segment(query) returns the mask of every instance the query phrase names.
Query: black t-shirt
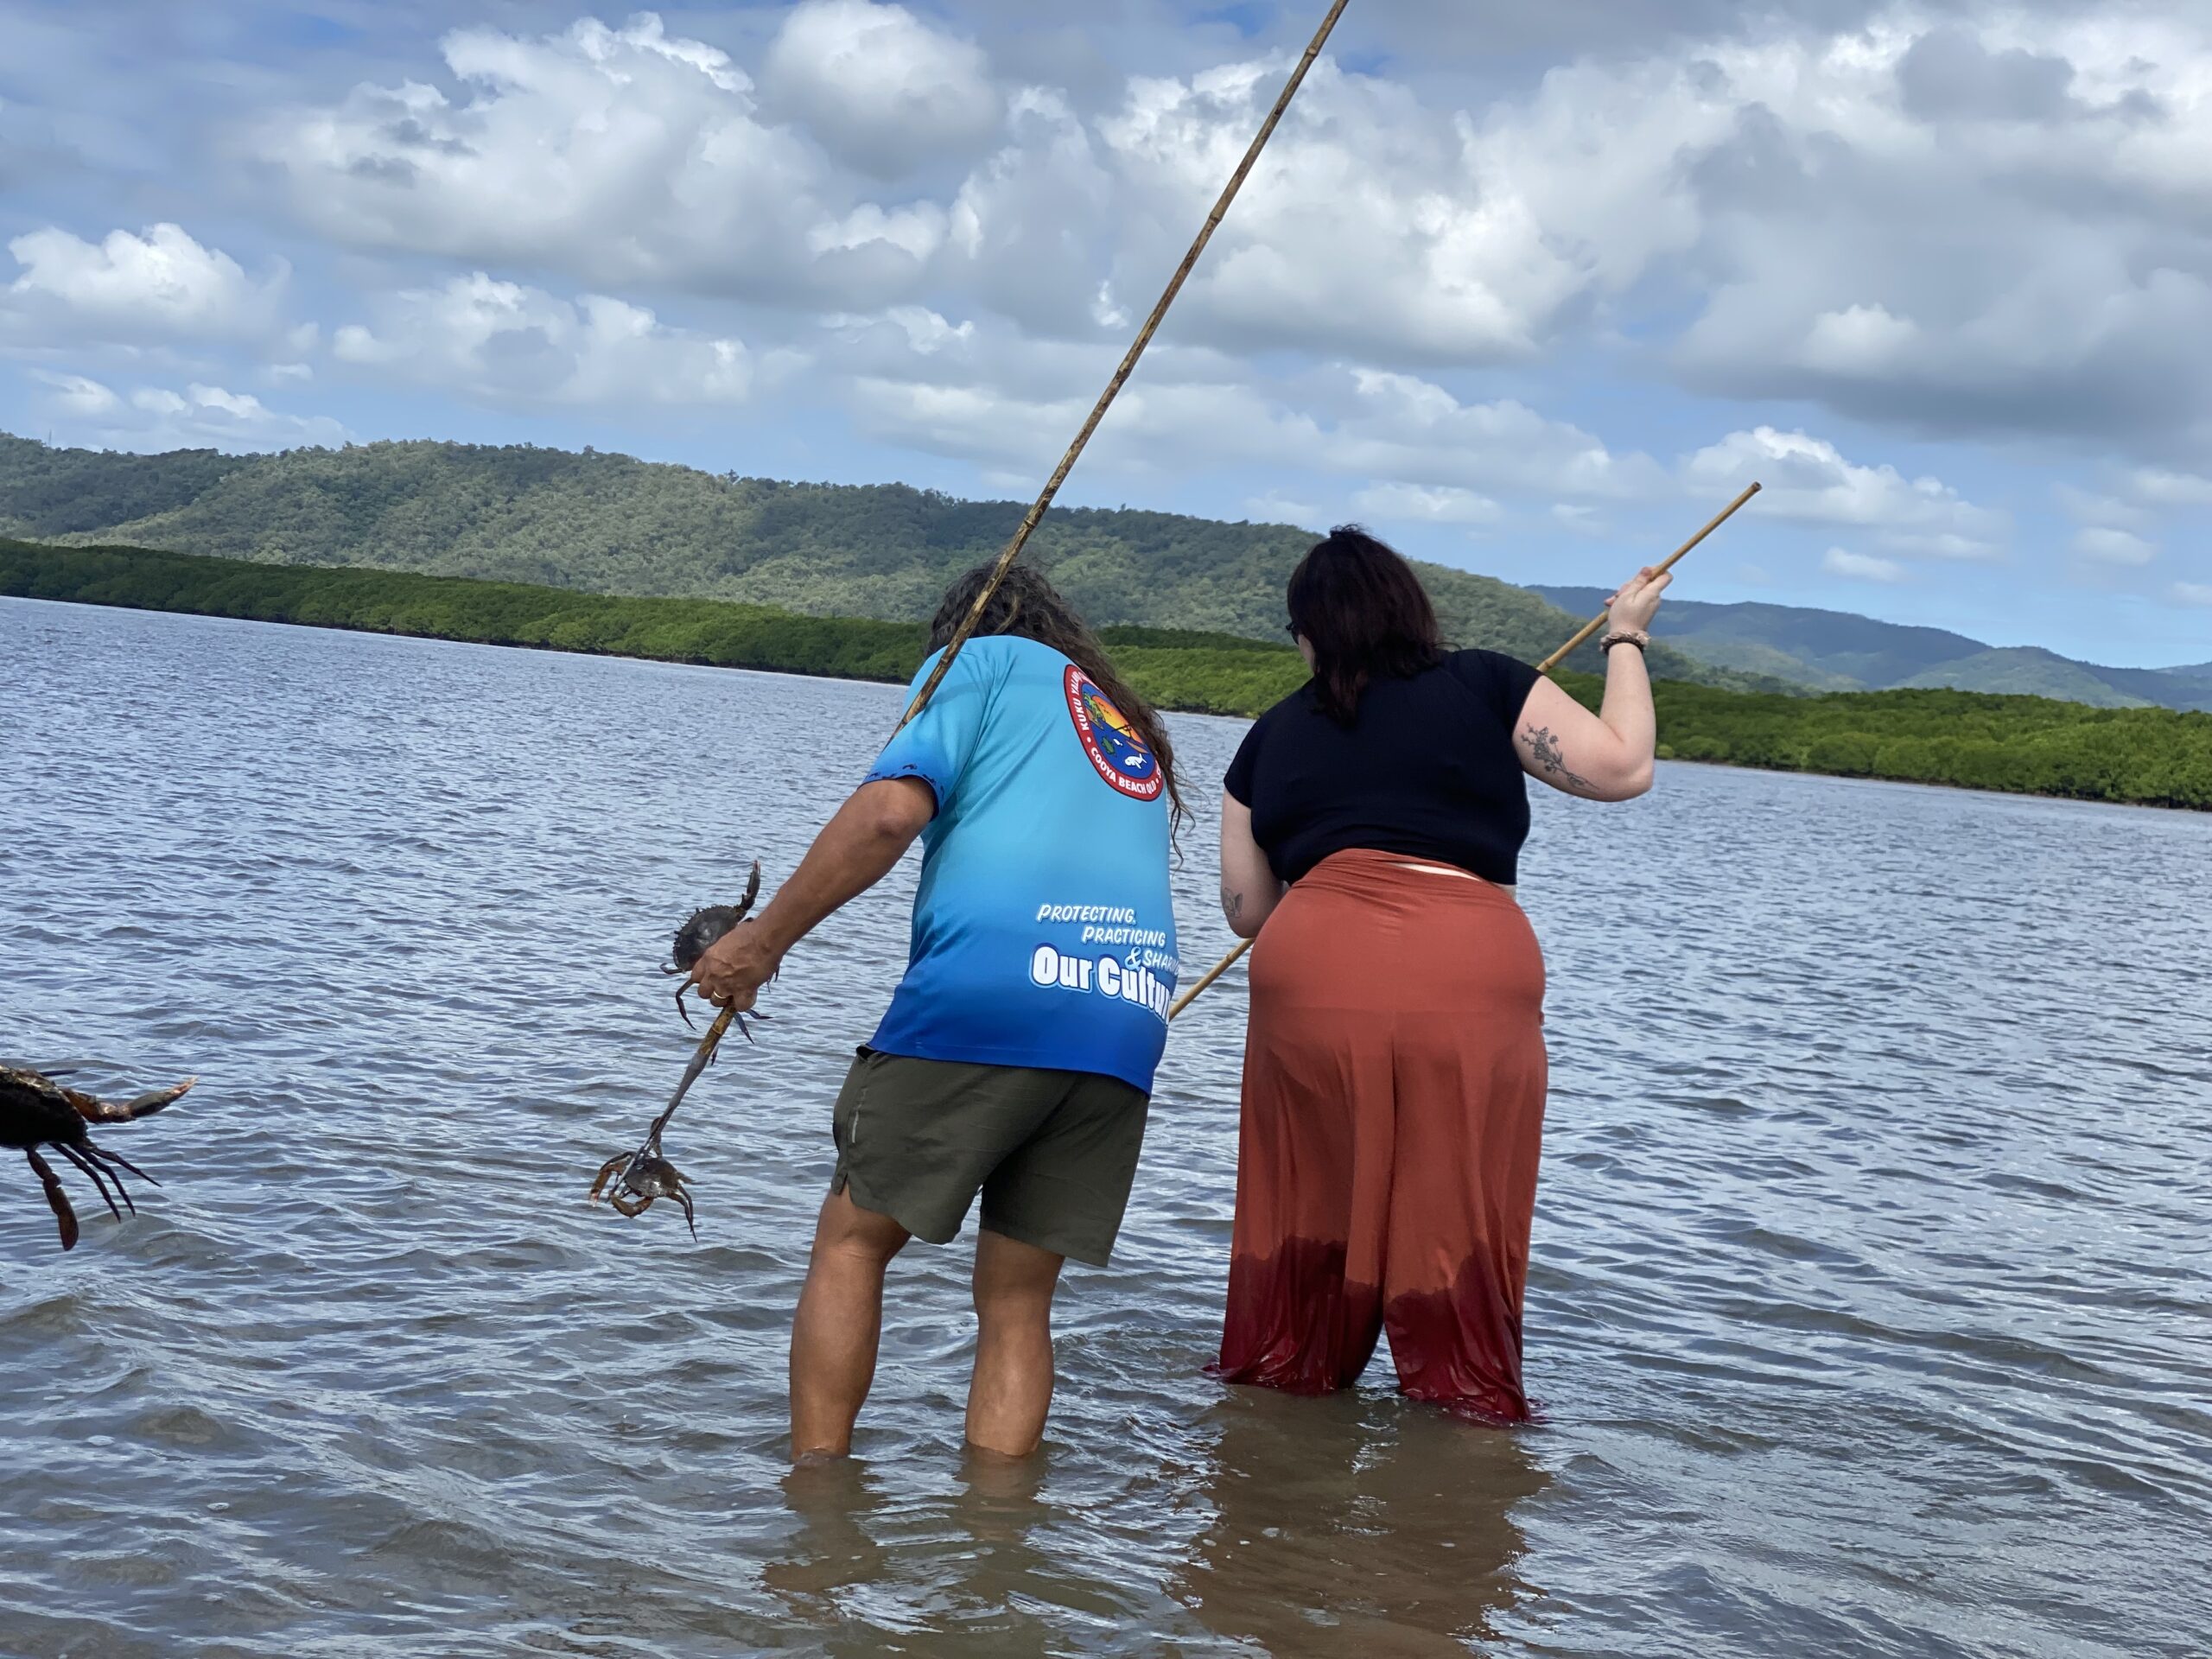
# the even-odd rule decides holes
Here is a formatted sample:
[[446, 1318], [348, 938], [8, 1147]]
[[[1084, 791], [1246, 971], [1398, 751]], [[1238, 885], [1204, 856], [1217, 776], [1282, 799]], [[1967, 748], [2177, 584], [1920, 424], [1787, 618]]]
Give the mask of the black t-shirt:
[[1254, 837], [1280, 878], [1294, 882], [1331, 854], [1352, 848], [1379, 850], [1450, 865], [1503, 885], [1516, 884], [1517, 855], [1530, 827], [1526, 781], [1513, 741], [1523, 706], [1538, 676], [1534, 668], [1500, 653], [1472, 649], [1454, 653], [1412, 678], [1376, 680], [1364, 689], [1353, 725], [1341, 727], [1319, 710], [1309, 683], [1262, 715], [1248, 734], [1224, 780], [1228, 793], [1251, 810]]

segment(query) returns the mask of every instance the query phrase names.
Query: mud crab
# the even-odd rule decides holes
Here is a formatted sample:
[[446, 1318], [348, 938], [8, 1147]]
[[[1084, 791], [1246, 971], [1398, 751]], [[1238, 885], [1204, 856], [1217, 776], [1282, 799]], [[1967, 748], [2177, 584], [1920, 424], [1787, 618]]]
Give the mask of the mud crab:
[[156, 1185], [161, 1184], [120, 1154], [92, 1141], [87, 1124], [129, 1122], [161, 1110], [190, 1090], [196, 1078], [119, 1102], [107, 1101], [63, 1085], [37, 1071], [0, 1065], [0, 1146], [22, 1151], [56, 1218], [62, 1249], [73, 1249], [79, 1236], [79, 1221], [59, 1179], [39, 1149], [48, 1145], [89, 1177], [112, 1214], [121, 1220], [117, 1198], [135, 1215], [137, 1209], [121, 1179], [123, 1170]]
[[637, 1151], [613, 1158], [601, 1167], [590, 1190], [590, 1200], [596, 1204], [602, 1197], [626, 1218], [641, 1215], [658, 1198], [673, 1198], [681, 1205], [694, 1239], [697, 1237], [694, 1205], [686, 1189], [688, 1179], [660, 1153], [657, 1134]]
[[[702, 1040], [665, 1109], [653, 1122], [643, 1143], [636, 1150], [612, 1158], [598, 1171], [588, 1193], [589, 1201], [595, 1204], [603, 1198], [627, 1218], [640, 1215], [658, 1198], [672, 1198], [681, 1205], [694, 1238], [697, 1237], [694, 1204], [687, 1190], [689, 1179], [667, 1160], [661, 1147], [661, 1136], [693, 1084], [713, 1058], [722, 1036], [733, 1023], [751, 1041], [752, 1034], [745, 1015], [724, 1007]], [[689, 975], [707, 950], [741, 923], [760, 897], [761, 866], [754, 861], [739, 903], [696, 910], [678, 931], [663, 973]], [[692, 1024], [683, 997], [690, 984], [689, 980], [677, 990], [677, 1005], [687, 1025]]]
[[[688, 977], [676, 992], [677, 1008], [687, 1026], [696, 1029], [684, 999], [692, 984], [688, 976], [708, 950], [742, 921], [758, 899], [761, 882], [761, 867], [757, 860], [753, 862], [744, 893], [736, 905], [704, 907], [694, 912], [677, 931], [671, 948], [671, 959], [660, 967], [664, 975], [683, 975]], [[734, 1016], [738, 1029], [750, 1042], [753, 1039], [745, 1016]]]

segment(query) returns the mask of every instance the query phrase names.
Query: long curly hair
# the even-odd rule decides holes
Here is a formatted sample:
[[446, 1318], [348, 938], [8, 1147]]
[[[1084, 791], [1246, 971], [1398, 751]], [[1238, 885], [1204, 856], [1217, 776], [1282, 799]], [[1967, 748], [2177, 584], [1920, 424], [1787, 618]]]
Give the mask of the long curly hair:
[[[1039, 570], [1016, 563], [993, 594], [974, 632], [976, 636], [1014, 635], [1032, 639], [1060, 652], [1077, 665], [1132, 724], [1160, 766], [1171, 809], [1171, 834], [1178, 833], [1189, 816], [1179, 787], [1173, 743], [1159, 715], [1116, 671], [1100, 641], [1077, 613]], [[945, 646], [974, 606], [994, 568], [986, 563], [964, 573], [946, 592], [931, 626], [929, 650], [933, 653]]]

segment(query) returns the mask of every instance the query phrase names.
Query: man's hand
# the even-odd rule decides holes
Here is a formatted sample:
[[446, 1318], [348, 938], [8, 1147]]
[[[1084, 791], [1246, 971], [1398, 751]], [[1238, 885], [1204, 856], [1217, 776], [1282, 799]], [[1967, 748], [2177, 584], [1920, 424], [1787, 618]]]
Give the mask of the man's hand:
[[777, 973], [785, 952], [827, 916], [882, 878], [931, 820], [938, 807], [932, 786], [917, 779], [901, 778], [864, 783], [847, 801], [821, 832], [791, 876], [758, 915], [734, 928], [702, 954], [692, 970], [691, 980], [705, 1000], [741, 1013], [752, 1011], [760, 988]]
[[710, 946], [695, 965], [690, 977], [702, 996], [712, 1003], [742, 1013], [753, 1009], [759, 991], [779, 969], [782, 953], [771, 949], [760, 930], [751, 922], [741, 924]]

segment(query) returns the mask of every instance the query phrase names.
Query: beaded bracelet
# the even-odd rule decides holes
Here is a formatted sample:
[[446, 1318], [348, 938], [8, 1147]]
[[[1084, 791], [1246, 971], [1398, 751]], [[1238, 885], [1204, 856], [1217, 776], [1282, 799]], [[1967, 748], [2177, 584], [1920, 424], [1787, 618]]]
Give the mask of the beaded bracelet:
[[1614, 632], [1605, 635], [1599, 643], [1601, 654], [1608, 652], [1615, 645], [1625, 643], [1636, 646], [1640, 652], [1644, 650], [1649, 641], [1648, 634], [1629, 632]]

